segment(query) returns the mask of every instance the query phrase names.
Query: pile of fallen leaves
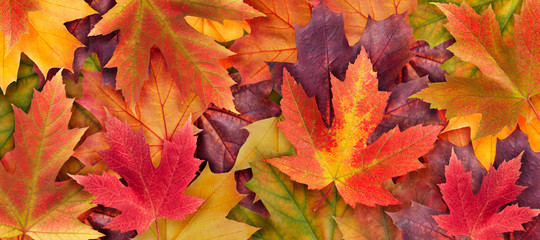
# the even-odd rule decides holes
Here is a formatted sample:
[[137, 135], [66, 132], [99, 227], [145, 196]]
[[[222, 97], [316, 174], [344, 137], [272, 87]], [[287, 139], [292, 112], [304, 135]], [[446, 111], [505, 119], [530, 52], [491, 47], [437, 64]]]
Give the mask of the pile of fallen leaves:
[[540, 239], [540, 0], [401, 0], [225, 0], [0, 0], [0, 52], [3, 56], [0, 69], [0, 239], [399, 239]]

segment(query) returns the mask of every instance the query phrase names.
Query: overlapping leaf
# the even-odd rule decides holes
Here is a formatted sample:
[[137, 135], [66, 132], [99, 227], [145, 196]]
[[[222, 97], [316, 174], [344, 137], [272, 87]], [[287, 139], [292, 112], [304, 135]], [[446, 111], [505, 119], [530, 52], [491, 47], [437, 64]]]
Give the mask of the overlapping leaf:
[[441, 128], [437, 126], [421, 127], [417, 126], [401, 132], [396, 128], [385, 134], [371, 145], [366, 145], [368, 137], [382, 119], [383, 115], [384, 101], [390, 94], [377, 91], [377, 81], [366, 54], [363, 50], [354, 65], [350, 65], [347, 74], [347, 79], [343, 82], [333, 78], [332, 83], [336, 106], [336, 117], [334, 125], [331, 129], [326, 129], [319, 116], [314, 100], [307, 97], [300, 86], [285, 73], [282, 90], [283, 94], [282, 107], [285, 120], [278, 125], [298, 151], [296, 156], [277, 158], [268, 161], [296, 181], [307, 184], [310, 189], [321, 189], [332, 183], [336, 186], [340, 194], [349, 205], [353, 206], [358, 202], [369, 206], [395, 204], [400, 203], [384, 189], [381, 183], [388, 178], [402, 175], [408, 172], [423, 167], [416, 158], [428, 152]]
[[522, 154], [507, 162], [502, 163], [497, 170], [492, 166], [484, 178], [478, 193], [474, 194], [472, 188], [471, 174], [465, 171], [465, 169], [453, 153], [449, 164], [445, 169], [446, 183], [439, 185], [444, 199], [448, 206], [451, 214], [434, 216], [435, 221], [450, 234], [455, 236], [462, 235], [470, 236], [474, 239], [500, 239], [499, 234], [505, 232], [509, 232], [523, 229], [521, 224], [527, 222], [540, 213], [540, 209], [532, 209], [528, 207], [520, 207], [516, 204], [507, 206], [500, 211], [498, 211], [501, 207], [515, 200], [525, 187], [521, 186], [515, 184], [520, 175], [521, 160]]
[[[262, 228], [252, 236], [251, 239], [293, 239], [297, 238], [308, 239], [341, 239], [341, 233], [331, 216], [341, 217], [350, 216], [352, 212], [345, 202], [340, 199], [338, 193], [333, 189], [325, 189], [325, 191], [331, 191], [325, 200], [325, 192], [308, 190], [306, 186], [291, 181], [289, 177], [282, 173], [277, 169], [264, 162], [261, 158], [276, 156], [277, 153], [271, 153], [261, 150], [263, 155], [252, 163], [252, 167], [254, 178], [245, 184], [259, 196], [270, 213], [270, 217], [266, 218], [241, 206], [236, 206], [227, 217], [240, 221], [256, 226]], [[279, 153], [280, 156], [285, 153]]]
[[523, 0], [439, 0], [419, 0], [416, 11], [412, 12], [410, 19], [410, 24], [414, 29], [413, 33], [415, 37], [421, 40], [426, 40], [431, 46], [435, 46], [451, 38], [451, 35], [442, 26], [447, 23], [447, 21], [443, 14], [433, 3], [447, 3], [460, 4], [464, 2], [473, 7], [474, 10], [479, 13], [492, 6], [497, 19], [499, 28], [500, 28], [504, 37], [512, 37], [514, 26], [514, 21], [513, 14], [520, 13], [521, 7]]
[[515, 39], [512, 49], [504, 44], [493, 10], [489, 8], [480, 15], [465, 3], [459, 7], [452, 4], [440, 4], [436, 5], [447, 15], [449, 22], [446, 26], [456, 39], [456, 43], [449, 48], [456, 56], [477, 66], [483, 74], [478, 77], [468, 78], [451, 75], [447, 77], [448, 82], [430, 84], [430, 87], [413, 96], [420, 98], [432, 104], [432, 108], [447, 109], [446, 114], [447, 119], [458, 116], [463, 116], [475, 113], [482, 113], [482, 118], [475, 139], [496, 134], [506, 126], [511, 130], [515, 125], [523, 109], [533, 108], [530, 98], [540, 92], [540, 78], [534, 74], [540, 66], [536, 60], [539, 46], [534, 40], [540, 32], [540, 25], [538, 15], [540, 11], [540, 4], [536, 1], [527, 1], [522, 17], [516, 17], [515, 30]]
[[252, 33], [239, 39], [229, 49], [237, 54], [229, 57], [228, 60], [241, 74], [243, 78], [242, 84], [247, 84], [261, 81], [271, 79], [271, 75], [267, 68], [265, 61], [276, 62], [296, 62], [297, 53], [295, 39], [295, 30], [296, 26], [305, 26], [309, 21], [311, 14], [310, 6], [307, 1], [301, 0], [246, 0], [245, 2], [257, 10], [266, 15], [266, 17], [260, 17], [247, 21], [251, 28]]
[[[146, 139], [149, 144], [152, 158], [155, 163], [159, 161], [164, 141], [171, 141], [175, 133], [185, 122], [192, 113], [194, 119], [204, 112], [204, 107], [198, 98], [192, 94], [185, 98], [185, 102], [181, 101], [180, 93], [169, 73], [167, 63], [156, 48], [152, 52], [150, 80], [144, 83], [139, 101], [134, 104], [125, 103], [121, 94], [109, 86], [103, 86], [99, 72], [84, 72], [85, 78], [83, 83], [84, 95], [78, 102], [98, 118], [103, 125], [105, 121], [105, 108], [114, 116], [123, 121], [127, 121], [135, 130], [142, 129]], [[88, 138], [86, 143], [77, 149], [76, 156], [82, 158], [83, 162], [88, 163], [95, 162], [96, 155], [93, 150], [107, 148], [102, 135], [98, 133]]]
[[16, 79], [21, 53], [23, 52], [46, 74], [52, 67], [71, 69], [73, 60], [73, 54], [76, 48], [83, 45], [67, 31], [64, 23], [70, 21], [95, 13], [95, 11], [89, 7], [87, 3], [81, 0], [68, 2], [60, 0], [54, 0], [50, 1], [42, 0], [6, 0], [0, 2], [0, 10], [2, 14], [0, 29], [0, 53], [3, 57], [3, 61], [0, 64], [0, 88], [5, 91], [8, 85]]
[[46, 84], [42, 92], [35, 91], [30, 110], [28, 114], [18, 108], [14, 107], [15, 117], [14, 150], [6, 154], [1, 161], [3, 166], [0, 172], [0, 237], [14, 237], [22, 234], [37, 239], [56, 239], [60, 238], [79, 239], [95, 238], [102, 235], [76, 219], [78, 215], [91, 208], [90, 202], [91, 196], [83, 192], [81, 188], [72, 181], [60, 182], [55, 182], [59, 170], [73, 152], [73, 149], [84, 132], [84, 129], [67, 129], [73, 100], [65, 97], [65, 89], [58, 74], [52, 81]]
[[126, 187], [116, 177], [105, 172], [102, 176], [91, 174], [87, 176], [79, 175], [71, 177], [86, 188], [83, 189], [97, 196], [92, 202], [119, 209], [122, 213], [105, 226], [105, 227], [124, 232], [134, 229], [141, 233], [145, 232], [157, 218], [168, 218], [178, 220], [184, 219], [184, 215], [195, 212], [203, 200], [192, 196], [184, 195], [185, 189], [193, 179], [201, 161], [195, 158], [196, 138], [192, 136], [193, 130], [189, 121], [175, 133], [171, 141], [165, 141], [159, 166], [155, 168], [150, 155], [150, 150], [140, 129], [135, 135], [130, 125], [109, 115], [106, 124], [107, 131], [106, 138], [111, 148], [100, 152], [102, 159], [106, 163], [108, 168], [117, 173], [128, 183]]
[[[186, 190], [185, 194], [206, 200], [201, 205], [196, 212], [186, 215], [185, 220], [158, 219], [157, 223], [160, 228], [168, 231], [160, 231], [160, 239], [168, 240], [213, 239], [248, 239], [258, 228], [242, 223], [225, 218], [229, 211], [244, 197], [235, 190], [234, 172], [230, 172], [225, 174], [214, 174], [207, 168], [198, 177]], [[153, 240], [158, 238], [158, 234], [154, 223], [150, 230], [140, 235], [135, 239]]]
[[230, 55], [229, 51], [213, 41], [210, 37], [204, 35], [191, 28], [184, 18], [187, 15], [205, 18], [221, 22], [226, 19], [235, 20], [242, 20], [262, 15], [248, 5], [238, 0], [224, 2], [220, 1], [171, 1], [155, 0], [151, 1], [135, 0], [119, 0], [116, 5], [104, 15], [102, 20], [96, 24], [90, 35], [107, 34], [116, 30], [120, 30], [119, 44], [114, 53], [113, 57], [107, 65], [109, 67], [118, 67], [117, 82], [116, 89], [122, 89], [127, 101], [132, 102], [138, 99], [145, 80], [147, 80], [150, 55], [150, 49], [155, 45], [162, 51], [169, 66], [169, 71], [181, 90], [181, 97], [185, 98], [191, 91], [195, 91], [206, 105], [212, 101], [219, 106], [232, 108], [232, 98], [229, 88], [233, 83], [219, 63], [219, 59], [225, 58]]

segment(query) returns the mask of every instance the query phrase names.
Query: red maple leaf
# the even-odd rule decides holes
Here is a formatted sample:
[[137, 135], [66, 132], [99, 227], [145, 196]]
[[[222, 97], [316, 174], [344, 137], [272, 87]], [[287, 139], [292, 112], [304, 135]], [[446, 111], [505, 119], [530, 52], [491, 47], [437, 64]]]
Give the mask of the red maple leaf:
[[515, 200], [525, 187], [521, 186], [515, 184], [520, 175], [521, 160], [522, 154], [515, 158], [507, 162], [503, 162], [497, 170], [492, 166], [483, 180], [482, 185], [477, 194], [473, 194], [471, 173], [467, 172], [454, 153], [451, 154], [450, 163], [445, 169], [446, 183], [439, 185], [444, 199], [448, 206], [451, 214], [434, 216], [434, 218], [441, 227], [447, 230], [450, 235], [465, 235], [470, 236], [474, 239], [484, 239], [489, 240], [496, 239], [500, 239], [499, 234], [505, 232], [509, 232], [517, 230], [524, 230], [521, 224], [527, 222], [540, 213], [540, 210], [527, 207], [520, 207], [516, 204], [505, 207], [502, 211], [498, 212], [501, 207]]
[[132, 128], [127, 124], [109, 115], [106, 124], [107, 131], [106, 135], [107, 141], [111, 148], [100, 152], [102, 160], [106, 162], [108, 167], [126, 180], [128, 186], [125, 186], [114, 176], [105, 172], [102, 176], [95, 175], [81, 176], [72, 176], [78, 183], [84, 186], [84, 190], [96, 195], [94, 203], [100, 204], [120, 210], [122, 213], [105, 226], [108, 228], [124, 232], [135, 229], [140, 233], [146, 231], [157, 218], [167, 218], [177, 220], [183, 220], [185, 215], [193, 212], [204, 200], [194, 197], [184, 195], [184, 191], [193, 178], [201, 161], [193, 157], [196, 146], [196, 137], [192, 136], [191, 121], [187, 121], [183, 128], [177, 131], [171, 142], [165, 141], [160, 165], [156, 169], [152, 163], [148, 145], [145, 141], [142, 130], [133, 135]]

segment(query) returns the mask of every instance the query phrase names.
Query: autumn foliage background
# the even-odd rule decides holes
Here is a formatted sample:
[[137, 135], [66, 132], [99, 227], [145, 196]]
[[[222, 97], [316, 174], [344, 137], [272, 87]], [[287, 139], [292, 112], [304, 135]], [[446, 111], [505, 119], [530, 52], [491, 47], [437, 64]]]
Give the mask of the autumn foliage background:
[[461, 239], [540, 239], [540, 74], [540, 1], [536, 0], [226, 0], [0, 0], [0, 52], [3, 57], [0, 67], [0, 239]]

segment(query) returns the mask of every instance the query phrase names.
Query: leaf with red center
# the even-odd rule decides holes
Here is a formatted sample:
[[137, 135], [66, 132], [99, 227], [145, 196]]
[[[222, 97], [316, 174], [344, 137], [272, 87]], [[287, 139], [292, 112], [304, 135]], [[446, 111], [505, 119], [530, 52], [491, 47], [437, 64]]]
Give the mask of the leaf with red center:
[[58, 74], [53, 80], [45, 85], [42, 92], [34, 91], [31, 107], [28, 114], [14, 106], [15, 124], [14, 136], [15, 148], [6, 154], [1, 162], [4, 167], [0, 167], [0, 236], [7, 238], [14, 237], [22, 234], [37, 239], [84, 239], [95, 238], [102, 235], [77, 220], [78, 215], [91, 208], [91, 196], [83, 192], [81, 188], [73, 181], [55, 182], [58, 172], [71, 155], [75, 146], [84, 132], [84, 129], [68, 129], [69, 122], [73, 100], [66, 98], [64, 87]]
[[311, 189], [322, 189], [333, 182], [340, 194], [349, 205], [353, 206], [358, 202], [369, 206], [395, 204], [399, 203], [382, 185], [383, 181], [396, 176], [400, 176], [424, 166], [416, 159], [430, 150], [442, 127], [436, 126], [416, 126], [402, 132], [395, 128], [382, 136], [371, 145], [366, 145], [368, 137], [382, 119], [385, 102], [389, 94], [377, 91], [377, 80], [366, 53], [362, 50], [355, 63], [349, 66], [345, 82], [332, 78], [332, 91], [336, 105], [336, 115], [334, 126], [330, 129], [326, 128], [322, 122], [314, 99], [308, 98], [301, 87], [294, 82], [286, 71], [284, 75], [282, 107], [285, 120], [278, 125], [297, 150], [297, 155], [267, 160], [273, 165], [290, 176], [295, 181], [306, 184]]
[[241, 20], [262, 15], [240, 0], [226, 1], [216, 1], [196, 0], [188, 1], [178, 0], [174, 1], [154, 0], [119, 0], [116, 5], [104, 15], [102, 20], [96, 24], [90, 35], [107, 34], [116, 30], [120, 30], [119, 43], [107, 67], [118, 67], [117, 82], [117, 89], [122, 89], [127, 101], [132, 102], [138, 99], [144, 82], [148, 79], [148, 67], [150, 56], [150, 49], [155, 45], [163, 52], [171, 75], [176, 81], [181, 91], [181, 96], [186, 97], [191, 90], [195, 90], [205, 105], [213, 101], [218, 106], [232, 108], [232, 98], [229, 88], [233, 82], [219, 63], [220, 59], [228, 57], [232, 53], [208, 37], [191, 28], [184, 18], [188, 15], [206, 18], [212, 20], [221, 22], [226, 19]]
[[[504, 43], [494, 12], [490, 7], [480, 15], [465, 3], [460, 6], [449, 4], [436, 4], [447, 16], [449, 22], [446, 26], [457, 42], [448, 48], [462, 60], [476, 65], [482, 74], [478, 77], [465, 77], [454, 74], [447, 76], [447, 82], [429, 84], [429, 88], [425, 89], [413, 96], [430, 103], [432, 108], [446, 109], [446, 119], [478, 113], [483, 115], [475, 138], [497, 135], [505, 126], [511, 129], [516, 125], [523, 108], [534, 108], [530, 99], [540, 92], [540, 75], [534, 74], [540, 70], [540, 65], [537, 60], [540, 56], [540, 42], [532, 40], [540, 38], [540, 1], [526, 1], [522, 16], [515, 16], [515, 40], [511, 48]], [[530, 122], [534, 115], [525, 114]]]
[[451, 214], [434, 216], [437, 223], [451, 235], [464, 235], [472, 237], [474, 239], [483, 239], [487, 240], [498, 239], [502, 239], [499, 234], [505, 232], [509, 232], [517, 230], [523, 230], [522, 224], [527, 222], [540, 213], [540, 210], [527, 207], [520, 207], [516, 204], [507, 206], [503, 210], [498, 211], [501, 207], [515, 200], [525, 187], [521, 186], [515, 184], [520, 175], [521, 160], [522, 154], [507, 162], [503, 162], [496, 171], [495, 167], [491, 167], [487, 174], [483, 179], [481, 187], [477, 194], [473, 194], [471, 173], [466, 171], [462, 164], [460, 163], [455, 154], [452, 154], [449, 165], [445, 169], [446, 183], [439, 185], [444, 199], [448, 206]]
[[130, 125], [110, 116], [106, 124], [107, 131], [106, 135], [107, 141], [111, 148], [100, 152], [103, 161], [107, 163], [108, 168], [117, 173], [127, 181], [126, 187], [114, 176], [106, 172], [101, 176], [91, 174], [87, 176], [72, 176], [78, 183], [84, 186], [84, 190], [96, 195], [95, 203], [118, 209], [123, 213], [115, 218], [105, 227], [124, 232], [134, 229], [143, 234], [157, 218], [168, 218], [176, 220], [184, 219], [184, 215], [194, 212], [204, 200], [184, 195], [185, 189], [195, 176], [201, 161], [193, 157], [196, 145], [196, 137], [192, 136], [191, 121], [187, 121], [185, 125], [176, 133], [171, 141], [165, 141], [161, 161], [156, 169], [151, 160], [149, 148], [141, 131], [134, 134]]

